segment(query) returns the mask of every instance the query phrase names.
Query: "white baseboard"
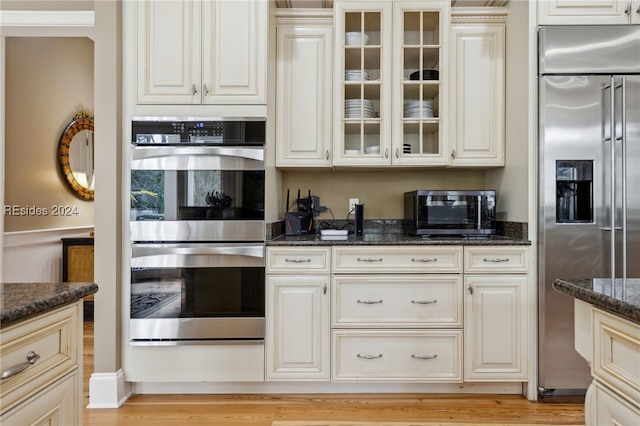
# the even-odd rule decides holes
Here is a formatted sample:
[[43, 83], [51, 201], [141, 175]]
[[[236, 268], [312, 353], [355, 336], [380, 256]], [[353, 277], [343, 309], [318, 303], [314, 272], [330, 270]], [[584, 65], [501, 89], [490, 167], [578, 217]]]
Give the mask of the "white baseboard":
[[89, 381], [89, 405], [85, 408], [94, 409], [118, 408], [132, 395], [131, 388], [131, 383], [124, 381], [124, 371], [121, 369], [114, 373], [93, 373]]

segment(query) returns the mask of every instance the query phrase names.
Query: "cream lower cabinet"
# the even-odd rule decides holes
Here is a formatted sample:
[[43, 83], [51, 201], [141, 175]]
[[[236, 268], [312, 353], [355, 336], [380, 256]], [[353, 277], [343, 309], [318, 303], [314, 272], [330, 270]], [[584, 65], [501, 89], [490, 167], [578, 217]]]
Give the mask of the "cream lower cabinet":
[[299, 11], [294, 12], [280, 11], [277, 17], [277, 43], [276, 112], [278, 118], [276, 124], [276, 167], [330, 167], [332, 162], [332, 139], [333, 125], [332, 109], [333, 71], [333, 14], [331, 10], [311, 13]]
[[475, 15], [469, 16], [452, 15], [450, 61], [450, 125], [450, 166], [504, 166], [505, 124], [505, 25], [506, 16], [494, 15], [488, 17]]
[[301, 248], [289, 247], [285, 248], [267, 247], [266, 334], [265, 338], [266, 354], [266, 380], [330, 380], [330, 248]]
[[462, 380], [462, 264], [462, 247], [376, 246], [335, 246], [333, 250], [332, 307], [332, 381], [462, 382]]
[[528, 346], [527, 342], [528, 318], [528, 247], [465, 247], [464, 308], [465, 351], [464, 360], [464, 381], [528, 381]]
[[80, 301], [51, 312], [3, 329], [0, 338], [0, 359], [3, 373], [7, 373], [11, 367], [21, 365], [33, 358], [33, 362], [27, 368], [3, 378], [0, 393], [0, 422], [3, 426], [44, 425], [82, 425], [82, 306]]
[[145, 0], [137, 2], [136, 17], [137, 51], [135, 57], [137, 61], [137, 104], [266, 104], [266, 81], [268, 5], [267, 0], [237, 0], [233, 1], [211, 0]]
[[590, 310], [592, 333], [592, 340], [591, 351], [585, 355], [591, 357], [591, 372], [594, 380], [590, 386], [585, 402], [586, 425], [634, 425], [640, 423], [640, 325], [616, 316], [592, 306]]

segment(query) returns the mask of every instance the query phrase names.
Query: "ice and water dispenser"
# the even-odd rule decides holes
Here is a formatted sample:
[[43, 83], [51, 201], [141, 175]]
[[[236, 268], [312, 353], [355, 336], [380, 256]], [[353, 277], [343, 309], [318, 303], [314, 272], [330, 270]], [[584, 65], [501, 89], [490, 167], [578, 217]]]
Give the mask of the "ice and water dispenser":
[[594, 219], [593, 194], [593, 160], [560, 160], [556, 162], [556, 223], [592, 223]]

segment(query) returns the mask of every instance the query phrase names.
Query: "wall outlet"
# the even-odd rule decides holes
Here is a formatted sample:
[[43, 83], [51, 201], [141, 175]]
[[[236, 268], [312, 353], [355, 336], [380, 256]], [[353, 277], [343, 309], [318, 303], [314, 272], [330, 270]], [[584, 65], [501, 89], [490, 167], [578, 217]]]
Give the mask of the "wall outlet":
[[351, 212], [355, 210], [356, 203], [357, 204], [359, 204], [359, 199], [357, 198], [350, 198], [349, 201], [349, 208], [348, 212]]

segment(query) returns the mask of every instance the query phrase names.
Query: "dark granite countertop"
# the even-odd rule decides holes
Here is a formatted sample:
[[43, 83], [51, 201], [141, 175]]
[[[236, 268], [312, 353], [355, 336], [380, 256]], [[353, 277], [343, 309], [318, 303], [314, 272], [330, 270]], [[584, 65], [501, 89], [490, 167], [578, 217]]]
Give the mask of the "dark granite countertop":
[[70, 304], [97, 292], [99, 287], [94, 283], [68, 282], [60, 283], [0, 283], [0, 328], [4, 328], [55, 309], [64, 305]]
[[625, 319], [638, 323], [640, 323], [640, 279], [634, 278], [624, 280], [620, 279], [616, 279], [612, 287], [612, 279], [581, 279], [557, 279], [552, 283], [555, 290], [591, 304], [597, 307], [615, 314]]
[[328, 239], [319, 235], [289, 236], [282, 235], [266, 241], [266, 246], [309, 246], [360, 245], [454, 245], [477, 246], [481, 245], [504, 246], [531, 245], [529, 240], [509, 238], [500, 236], [480, 237], [432, 237], [426, 238], [398, 233], [365, 233], [365, 235], [356, 237], [350, 233], [345, 239]]

